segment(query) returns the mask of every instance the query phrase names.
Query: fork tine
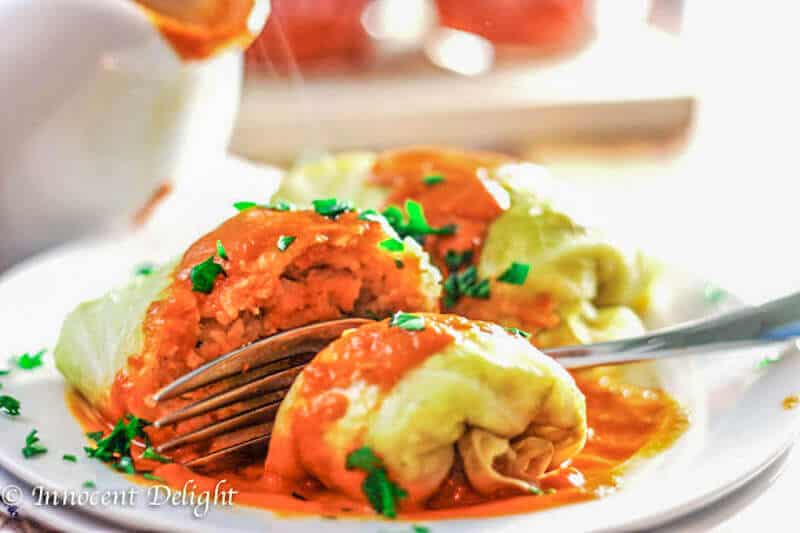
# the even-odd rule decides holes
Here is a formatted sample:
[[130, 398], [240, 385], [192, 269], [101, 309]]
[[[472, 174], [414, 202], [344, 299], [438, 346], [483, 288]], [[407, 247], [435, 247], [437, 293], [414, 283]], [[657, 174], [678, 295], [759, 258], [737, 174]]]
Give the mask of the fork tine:
[[258, 423], [262, 425], [267, 424], [270, 431], [281, 401], [279, 400], [255, 409], [243, 412], [234, 416], [220, 421], [199, 429], [176, 437], [157, 446], [155, 451], [162, 453], [185, 445], [207, 440], [222, 434], [231, 432], [240, 428]]
[[301, 353], [316, 353], [333, 340], [339, 337], [344, 331], [373, 321], [368, 319], [348, 318], [309, 325], [273, 335], [228, 353], [184, 375], [166, 386], [153, 395], [153, 400], [157, 402], [166, 400], [256, 367], [283, 359], [291, 355]]
[[241, 386], [196, 402], [188, 406], [169, 413], [153, 422], [154, 426], [158, 428], [197, 416], [219, 408], [225, 407], [246, 399], [271, 393], [275, 395], [278, 400], [284, 396], [295, 379], [303, 369], [303, 365], [272, 374], [268, 374], [258, 379], [249, 382]]
[[245, 428], [236, 431], [228, 435], [225, 444], [214, 448], [205, 454], [192, 459], [184, 463], [184, 466], [195, 469], [202, 469], [210, 465], [220, 465], [224, 460], [241, 452], [252, 449], [265, 453], [270, 439], [272, 426], [268, 424], [260, 424], [255, 426]]

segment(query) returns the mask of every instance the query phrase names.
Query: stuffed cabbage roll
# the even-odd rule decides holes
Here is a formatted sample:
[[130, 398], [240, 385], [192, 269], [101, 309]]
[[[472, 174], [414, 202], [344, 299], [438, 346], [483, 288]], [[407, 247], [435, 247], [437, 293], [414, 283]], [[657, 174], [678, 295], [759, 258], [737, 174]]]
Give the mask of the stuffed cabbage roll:
[[298, 377], [280, 408], [273, 431], [266, 466], [267, 475], [293, 483], [312, 478], [354, 499], [364, 499], [364, 473], [348, 468], [353, 450], [369, 450], [384, 463], [389, 478], [407, 493], [406, 503], [419, 506], [434, 495], [456, 466], [464, 471], [472, 487], [483, 496], [537, 491], [537, 478], [581, 451], [586, 439], [586, 401], [570, 375], [557, 363], [537, 350], [521, 333], [488, 323], [472, 321], [452, 315], [398, 313], [391, 320], [366, 325], [346, 333], [319, 353]]
[[176, 398], [157, 408], [149, 399], [152, 393], [189, 371], [218, 356], [265, 336], [302, 325], [349, 316], [383, 318], [400, 308], [426, 311], [437, 311], [441, 277], [416, 242], [407, 238], [403, 243], [392, 229], [380, 220], [367, 220], [334, 201], [321, 201], [314, 211], [285, 211], [256, 206], [243, 211], [194, 243], [181, 258], [99, 299], [82, 304], [66, 318], [55, 352], [56, 365], [69, 383], [112, 421], [130, 413], [151, 421], [165, 409], [173, 409], [188, 398]]
[[641, 334], [645, 330], [636, 312], [643, 312], [654, 269], [638, 251], [626, 249], [579, 224], [569, 212], [554, 203], [555, 184], [542, 167], [497, 154], [433, 148], [413, 148], [377, 154], [351, 153], [304, 165], [289, 172], [276, 196], [303, 204], [326, 191], [344, 191], [361, 206], [381, 209], [392, 225], [420, 241], [445, 276], [443, 308], [474, 319], [488, 320], [534, 332], [538, 346], [585, 343]]

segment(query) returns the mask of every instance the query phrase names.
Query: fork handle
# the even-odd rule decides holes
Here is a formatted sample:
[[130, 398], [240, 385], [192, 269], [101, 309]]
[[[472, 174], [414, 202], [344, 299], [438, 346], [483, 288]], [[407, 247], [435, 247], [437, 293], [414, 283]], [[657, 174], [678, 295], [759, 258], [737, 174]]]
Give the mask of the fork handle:
[[559, 358], [559, 362], [569, 368], [573, 368], [646, 359], [651, 359], [702, 353], [782, 341], [795, 337], [800, 337], [800, 292], [758, 306], [748, 307], [708, 319], [691, 322], [637, 337], [582, 346], [573, 346], [544, 350], [547, 354]]

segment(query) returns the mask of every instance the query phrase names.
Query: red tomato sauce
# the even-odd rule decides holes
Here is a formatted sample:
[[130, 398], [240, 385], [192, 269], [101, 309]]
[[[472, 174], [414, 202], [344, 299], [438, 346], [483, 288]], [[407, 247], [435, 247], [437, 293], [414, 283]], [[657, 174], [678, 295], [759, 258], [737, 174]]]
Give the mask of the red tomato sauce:
[[[457, 465], [433, 498], [422, 508], [408, 509], [401, 507], [399, 519], [416, 521], [458, 518], [474, 518], [531, 512], [599, 498], [615, 489], [624, 474], [627, 460], [651, 455], [667, 448], [683, 433], [688, 425], [687, 418], [677, 403], [663, 391], [618, 383], [614, 379], [592, 377], [586, 374], [575, 373], [576, 382], [586, 397], [589, 432], [586, 447], [569, 462], [541, 477], [539, 483], [543, 489], [556, 489], [552, 494], [513, 496], [489, 499], [475, 493], [466, 481], [463, 473]], [[209, 475], [201, 475], [176, 464], [152, 464], [137, 462], [137, 468], [154, 468], [152, 472], [178, 491], [190, 480], [196, 483], [197, 490], [213, 490], [219, 480], [224, 479], [239, 492], [234, 498], [234, 503], [276, 511], [285, 517], [312, 515], [341, 518], [375, 517], [368, 504], [327, 490], [315, 479], [293, 484], [283, 482], [274, 476], [264, 476], [263, 457], [256, 457], [250, 465]], [[108, 429], [109, 425], [75, 393], [69, 392], [66, 403], [87, 432]], [[341, 406], [332, 405], [332, 416], [336, 416]]]

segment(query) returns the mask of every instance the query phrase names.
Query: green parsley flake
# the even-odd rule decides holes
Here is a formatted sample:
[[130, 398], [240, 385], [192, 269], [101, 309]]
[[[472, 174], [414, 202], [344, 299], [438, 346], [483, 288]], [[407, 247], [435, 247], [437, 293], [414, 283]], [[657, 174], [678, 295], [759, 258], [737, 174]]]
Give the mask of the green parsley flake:
[[96, 484], [92, 481], [85, 481], [82, 485], [83, 488], [90, 489], [94, 489], [96, 488]]
[[445, 257], [445, 262], [448, 270], [452, 272], [456, 271], [463, 266], [469, 265], [472, 260], [473, 252], [469, 250], [462, 252], [457, 252], [453, 250], [447, 250]]
[[392, 252], [400, 252], [404, 251], [405, 247], [403, 242], [399, 240], [393, 238], [389, 238], [384, 240], [379, 243], [379, 247], [385, 250]]
[[6, 376], [10, 374], [10, 370], [0, 370], [0, 376]]
[[149, 445], [141, 455], [141, 459], [147, 459], [156, 461], [162, 463], [171, 463], [173, 459], [160, 455], [151, 447]]
[[423, 177], [423, 183], [428, 186], [432, 186], [441, 183], [445, 181], [444, 177], [442, 175], [435, 174], [431, 175]]
[[395, 264], [397, 269], [402, 269], [404, 268], [404, 264], [403, 261], [399, 260], [395, 260]]
[[294, 205], [288, 202], [281, 200], [275, 202], [264, 206], [268, 209], [275, 211], [279, 211], [283, 212], [292, 211], [296, 208]]
[[413, 526], [412, 524], [412, 533], [431, 533], [431, 531], [429, 527], [414, 524]]
[[27, 459], [34, 457], [34, 456], [46, 453], [48, 450], [40, 444], [40, 440], [37, 435], [38, 431], [34, 429], [26, 436], [25, 443], [25, 447], [21, 450], [23, 456]]
[[37, 368], [43, 364], [42, 357], [46, 353], [47, 349], [43, 349], [38, 352], [32, 355], [29, 353], [25, 353], [20, 356], [16, 359], [17, 366], [23, 369], [27, 370], [31, 370]]
[[294, 210], [294, 206], [288, 202], [280, 200], [270, 204], [257, 204], [256, 202], [248, 201], [241, 201], [233, 204], [234, 208], [241, 212], [257, 207], [275, 211], [290, 211]]
[[129, 456], [122, 456], [118, 462], [111, 464], [115, 469], [119, 471], [130, 475], [135, 474], [135, 470], [132, 458]]
[[216, 244], [217, 255], [222, 259], [228, 260], [230, 258], [229, 257], [221, 241], [222, 240], [218, 240], [217, 239]]
[[97, 432], [92, 432], [86, 433], [86, 436], [96, 442], [100, 441], [103, 437], [103, 432], [101, 431], [95, 431]]
[[142, 263], [136, 267], [134, 271], [134, 275], [141, 276], [148, 276], [154, 272], [156, 265], [152, 263]]
[[357, 469], [367, 472], [379, 468], [383, 466], [382, 460], [376, 456], [370, 448], [366, 447], [361, 447], [348, 454], [346, 461], [346, 467], [348, 470]]
[[162, 478], [154, 475], [148, 472], [146, 472], [142, 474], [142, 478], [152, 481], [162, 483], [166, 483], [166, 481]]
[[196, 265], [191, 269], [190, 276], [193, 291], [208, 294], [213, 290], [214, 283], [217, 276], [224, 273], [222, 266], [214, 262], [214, 256], [210, 256], [207, 260]]
[[414, 200], [406, 200], [405, 205], [405, 214], [398, 206], [392, 205], [387, 208], [382, 214], [395, 230], [401, 238], [410, 237], [420, 242], [423, 240], [426, 235], [450, 235], [454, 234], [457, 228], [454, 224], [450, 224], [437, 229], [430, 226], [426, 219], [422, 205]]
[[233, 204], [233, 207], [237, 209], [239, 211], [245, 211], [252, 208], [256, 207], [258, 204], [254, 202], [246, 201], [241, 201]]
[[779, 361], [781, 357], [765, 357], [758, 362], [756, 366], [757, 369], [763, 369]]
[[109, 434], [104, 437], [101, 432], [87, 433], [87, 437], [95, 441], [95, 447], [84, 447], [87, 456], [110, 464], [117, 470], [130, 474], [135, 472], [130, 454], [132, 441], [137, 438], [141, 438], [147, 441], [147, 437], [142, 430], [147, 425], [146, 421], [131, 415], [119, 419]]
[[352, 205], [348, 202], [339, 200], [335, 198], [329, 198], [325, 199], [320, 199], [312, 201], [312, 204], [315, 212], [321, 215], [332, 219], [336, 219], [340, 215], [353, 209]]
[[490, 295], [490, 284], [488, 279], [479, 280], [476, 267], [473, 265], [461, 272], [452, 274], [444, 281], [444, 303], [446, 308], [451, 308], [464, 296], [480, 299], [488, 299]]
[[291, 236], [281, 235], [277, 242], [277, 247], [280, 251], [284, 251], [288, 249], [296, 239], [296, 236]]
[[532, 336], [529, 332], [513, 327], [507, 327], [506, 330], [511, 333], [515, 335], [521, 336], [527, 339], [528, 339]]
[[75, 455], [69, 454], [64, 454], [61, 458], [65, 461], [76, 463], [77, 462], [77, 458]]
[[18, 416], [20, 413], [20, 402], [16, 398], [6, 395], [2, 395], [0, 398], [0, 410], [4, 411], [7, 415], [12, 416]]
[[397, 514], [397, 505], [400, 499], [407, 497], [407, 492], [389, 479], [382, 460], [374, 454], [370, 448], [362, 447], [348, 454], [345, 467], [349, 470], [357, 469], [363, 471], [367, 474], [362, 484], [362, 490], [375, 511], [389, 518], [395, 518]]
[[530, 270], [530, 265], [526, 263], [513, 262], [511, 266], [496, 279], [501, 282], [516, 285], [524, 285]]
[[400, 312], [395, 313], [390, 321], [389, 326], [398, 327], [407, 331], [419, 331], [424, 330], [425, 326], [424, 318], [417, 315]]
[[710, 303], [715, 304], [722, 302], [727, 296], [727, 292], [723, 289], [712, 284], [707, 284], [704, 288], [704, 297], [706, 301]]

